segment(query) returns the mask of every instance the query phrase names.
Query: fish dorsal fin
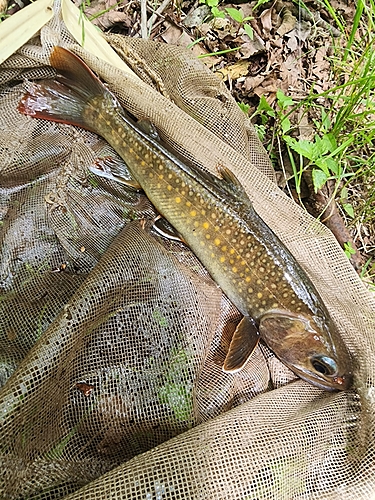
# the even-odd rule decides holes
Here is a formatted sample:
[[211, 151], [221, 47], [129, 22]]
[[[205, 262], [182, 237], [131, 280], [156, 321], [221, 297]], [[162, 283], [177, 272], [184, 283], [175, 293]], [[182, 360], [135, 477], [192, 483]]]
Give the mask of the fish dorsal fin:
[[227, 189], [229, 189], [232, 194], [241, 201], [245, 201], [248, 206], [252, 208], [252, 204], [244, 188], [234, 173], [224, 165], [220, 165], [216, 167], [218, 172], [225, 184]]
[[259, 334], [257, 326], [254, 320], [248, 316], [244, 316], [238, 325], [233, 335], [229, 349], [223, 365], [223, 371], [227, 373], [235, 373], [241, 370], [245, 365], [251, 356], [259, 341]]
[[231, 184], [237, 188], [243, 190], [243, 188], [240, 182], [233, 172], [223, 165], [219, 165], [218, 167], [217, 165], [217, 170], [222, 179]]

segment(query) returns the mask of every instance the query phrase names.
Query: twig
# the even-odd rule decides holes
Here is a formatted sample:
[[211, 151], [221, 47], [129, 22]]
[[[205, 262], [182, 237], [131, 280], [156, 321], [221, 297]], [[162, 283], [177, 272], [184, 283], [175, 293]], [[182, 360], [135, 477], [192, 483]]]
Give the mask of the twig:
[[171, 0], [163, 0], [163, 1], [156, 11], [154, 11], [147, 24], [147, 26], [149, 30], [149, 32], [151, 32], [152, 26], [157, 16], [162, 14], [169, 4]]
[[140, 0], [141, 8], [141, 37], [144, 39], [148, 39], [147, 20], [147, 0]]

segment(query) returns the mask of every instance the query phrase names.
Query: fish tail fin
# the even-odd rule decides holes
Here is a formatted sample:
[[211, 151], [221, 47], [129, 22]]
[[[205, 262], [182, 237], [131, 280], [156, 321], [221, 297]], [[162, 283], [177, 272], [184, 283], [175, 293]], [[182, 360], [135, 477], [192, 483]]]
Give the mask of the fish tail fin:
[[83, 61], [71, 52], [61, 47], [55, 47], [50, 58], [51, 66], [56, 69], [60, 76], [55, 80], [45, 80], [39, 83], [32, 83], [18, 105], [18, 110], [23, 114], [47, 120], [75, 125], [95, 132], [95, 123], [90, 123], [89, 114], [85, 113], [86, 107], [90, 105], [90, 100], [96, 97], [104, 97], [111, 94]]

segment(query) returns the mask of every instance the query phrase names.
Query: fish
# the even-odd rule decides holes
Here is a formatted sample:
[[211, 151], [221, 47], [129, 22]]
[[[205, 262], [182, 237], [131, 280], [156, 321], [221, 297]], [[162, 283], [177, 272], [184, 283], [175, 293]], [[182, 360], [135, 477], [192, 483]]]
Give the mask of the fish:
[[135, 183], [143, 190], [160, 215], [164, 217], [206, 268], [213, 279], [243, 316], [234, 333], [223, 366], [224, 372], [233, 373], [243, 369], [261, 338], [284, 364], [302, 379], [322, 389], [330, 391], [350, 389], [353, 380], [352, 358], [315, 287], [293, 255], [255, 210], [245, 190], [235, 175], [223, 165], [217, 167], [217, 175], [181, 160], [154, 137], [146, 133], [133, 121], [114, 96], [80, 58], [66, 49], [56, 46], [51, 54], [50, 63], [57, 73], [56, 78], [32, 84], [18, 104], [19, 112], [32, 117], [75, 125], [96, 133], [104, 138], [124, 160]]

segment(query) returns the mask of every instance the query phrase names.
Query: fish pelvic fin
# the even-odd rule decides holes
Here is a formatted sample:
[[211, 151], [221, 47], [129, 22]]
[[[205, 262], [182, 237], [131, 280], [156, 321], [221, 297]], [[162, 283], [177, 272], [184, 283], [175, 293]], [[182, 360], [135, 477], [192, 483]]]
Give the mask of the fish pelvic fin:
[[53, 51], [50, 60], [51, 66], [55, 68], [59, 75], [56, 80], [44, 80], [38, 83], [32, 83], [18, 105], [19, 112], [37, 118], [79, 126], [88, 130], [95, 131], [95, 124], [90, 124], [86, 119], [85, 110], [90, 100], [96, 97], [112, 96], [101, 82], [81, 59], [68, 50], [58, 46]]
[[255, 320], [245, 315], [238, 325], [233, 335], [229, 349], [223, 365], [223, 371], [227, 373], [235, 373], [241, 370], [245, 365], [251, 356], [259, 341], [259, 333]]

